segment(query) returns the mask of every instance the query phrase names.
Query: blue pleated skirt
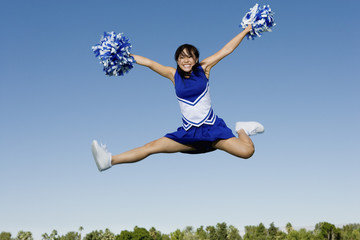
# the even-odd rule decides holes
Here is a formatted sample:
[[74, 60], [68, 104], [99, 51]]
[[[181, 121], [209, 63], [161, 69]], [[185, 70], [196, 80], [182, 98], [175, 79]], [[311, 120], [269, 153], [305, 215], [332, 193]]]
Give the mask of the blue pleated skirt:
[[235, 136], [230, 128], [228, 128], [223, 119], [217, 117], [216, 121], [215, 121], [214, 125], [210, 125], [204, 124], [199, 127], [192, 126], [187, 132], [183, 127], [179, 127], [176, 132], [166, 134], [165, 137], [169, 138], [179, 143], [193, 147], [196, 150], [189, 152], [184, 153], [192, 153], [194, 154], [199, 153], [204, 153], [216, 150], [212, 145], [217, 141], [223, 139], [227, 139], [231, 138]]

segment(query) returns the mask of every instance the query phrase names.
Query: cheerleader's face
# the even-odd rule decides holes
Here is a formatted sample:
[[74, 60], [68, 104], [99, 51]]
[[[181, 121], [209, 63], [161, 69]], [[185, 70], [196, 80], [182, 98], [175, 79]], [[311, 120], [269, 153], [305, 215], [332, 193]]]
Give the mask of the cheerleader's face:
[[185, 48], [184, 50], [179, 56], [177, 60], [177, 63], [180, 68], [185, 72], [190, 72], [192, 71], [192, 67], [196, 64], [198, 60], [194, 55], [193, 53], [189, 53]]

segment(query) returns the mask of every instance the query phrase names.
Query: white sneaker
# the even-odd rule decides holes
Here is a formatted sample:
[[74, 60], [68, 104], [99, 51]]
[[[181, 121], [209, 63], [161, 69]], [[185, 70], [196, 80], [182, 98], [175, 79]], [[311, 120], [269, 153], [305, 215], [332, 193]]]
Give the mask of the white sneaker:
[[235, 128], [236, 132], [237, 132], [241, 129], [243, 129], [246, 133], [246, 134], [250, 136], [255, 135], [259, 133], [263, 133], [264, 132], [264, 128], [263, 125], [257, 122], [249, 121], [251, 122], [237, 122]]
[[111, 153], [108, 152], [106, 148], [106, 145], [101, 144], [100, 146], [96, 140], [93, 140], [92, 145], [92, 153], [99, 171], [103, 171], [111, 167]]

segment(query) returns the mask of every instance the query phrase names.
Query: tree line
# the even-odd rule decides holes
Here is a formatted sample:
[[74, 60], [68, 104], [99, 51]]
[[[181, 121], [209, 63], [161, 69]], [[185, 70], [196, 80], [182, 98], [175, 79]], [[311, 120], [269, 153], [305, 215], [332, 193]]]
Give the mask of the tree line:
[[[64, 235], [59, 235], [55, 229], [50, 233], [43, 233], [41, 240], [360, 240], [360, 224], [349, 224], [339, 227], [327, 222], [321, 222], [315, 225], [314, 230], [308, 230], [304, 228], [296, 230], [292, 227], [291, 222], [287, 224], [284, 230], [280, 230], [273, 222], [267, 229], [262, 223], [256, 226], [245, 226], [245, 234], [241, 237], [239, 230], [235, 227], [224, 222], [219, 223], [214, 226], [201, 226], [195, 229], [191, 226], [187, 226], [182, 230], [178, 229], [168, 234], [164, 234], [153, 227], [148, 230], [145, 228], [135, 226], [132, 231], [124, 230], [117, 234], [113, 233], [109, 229], [101, 230], [95, 230], [89, 233], [84, 236], [82, 235], [83, 227], [80, 227], [78, 231], [69, 232]], [[34, 240], [31, 232], [25, 231], [19, 231], [16, 237], [12, 237], [11, 233], [4, 231], [0, 233], [0, 240]]]

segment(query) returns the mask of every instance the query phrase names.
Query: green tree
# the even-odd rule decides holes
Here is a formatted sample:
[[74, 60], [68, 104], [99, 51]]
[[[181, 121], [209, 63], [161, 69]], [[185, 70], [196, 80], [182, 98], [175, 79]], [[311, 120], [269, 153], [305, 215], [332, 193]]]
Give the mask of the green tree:
[[162, 234], [161, 236], [161, 240], [171, 240], [170, 235], [166, 234]]
[[266, 240], [267, 238], [267, 230], [263, 224], [264, 223], [261, 223], [257, 226], [245, 226], [245, 231], [244, 240]]
[[58, 235], [58, 234], [57, 230], [53, 230], [51, 234], [49, 235], [46, 233], [43, 234], [42, 237], [43, 240], [56, 240], [60, 238]]
[[84, 228], [81, 226], [79, 228], [79, 234], [80, 238], [79, 239], [81, 240], [82, 239], [81, 236], [81, 232], [82, 232]]
[[242, 240], [242, 238], [240, 234], [238, 229], [235, 227], [231, 225], [230, 224], [228, 231], [228, 240]]
[[360, 240], [360, 228], [359, 228], [355, 230], [354, 229], [352, 236], [353, 239], [356, 240]]
[[154, 228], [153, 226], [149, 231], [149, 235], [150, 235], [152, 239], [157, 240], [162, 240], [162, 235], [160, 231], [156, 230], [155, 226]]
[[292, 231], [294, 230], [291, 223], [289, 221], [286, 225], [286, 227], [285, 227], [288, 234]]
[[93, 231], [89, 233], [85, 236], [84, 240], [102, 240], [103, 231], [101, 229], [100, 231], [96, 230], [97, 231]]
[[206, 229], [208, 237], [209, 240], [217, 240], [216, 228], [213, 226], [207, 226]]
[[183, 231], [183, 239], [186, 240], [197, 240], [196, 234], [195, 234], [192, 226], [187, 226]]
[[136, 240], [152, 240], [152, 239], [148, 231], [144, 228], [140, 228], [136, 226], [135, 227], [133, 233], [133, 239]]
[[33, 240], [32, 234], [31, 232], [19, 231], [17, 236], [16, 239], [17, 240]]
[[350, 224], [343, 226], [340, 232], [340, 235], [341, 239], [346, 240], [360, 240], [360, 224]]
[[50, 240], [50, 236], [46, 233], [42, 234], [42, 240]]
[[267, 230], [265, 226], [261, 223], [257, 226], [256, 231], [256, 236], [258, 240], [266, 240], [267, 236]]
[[196, 234], [197, 239], [202, 240], [206, 240], [207, 238], [207, 233], [204, 228], [205, 227], [201, 226], [198, 228], [197, 227]]
[[132, 232], [130, 232], [126, 230], [122, 231], [121, 231], [120, 235], [118, 235], [116, 236], [116, 240], [132, 240], [133, 238], [132, 239], [133, 235]]
[[80, 240], [80, 236], [78, 232], [71, 231], [65, 234], [65, 235], [60, 237], [60, 238], [57, 239], [62, 240]]
[[217, 223], [216, 228], [216, 232], [217, 240], [227, 240], [228, 236], [228, 230], [227, 225], [224, 221], [223, 223]]
[[304, 240], [310, 240], [315, 239], [315, 238], [311, 231], [308, 231], [304, 228], [302, 228], [298, 231], [299, 239]]
[[279, 240], [286, 240], [287, 238], [287, 234], [286, 233], [282, 231], [278, 231], [276, 239]]
[[310, 240], [314, 239], [314, 236], [311, 231], [308, 231], [304, 228], [302, 228], [298, 231], [292, 229], [287, 236], [286, 239], [291, 240]]
[[292, 240], [314, 240], [315, 238], [311, 231], [307, 231], [305, 228], [301, 228], [299, 231], [293, 230], [288, 234], [287, 239]]
[[287, 238], [287, 240], [300, 240], [298, 231], [297, 231], [293, 229], [288, 233]]
[[251, 240], [256, 239], [256, 226], [245, 226], [245, 231], [244, 240]]
[[102, 236], [102, 240], [115, 240], [115, 234], [110, 231], [110, 230], [106, 228], [105, 231]]
[[1, 232], [0, 235], [0, 240], [11, 240], [11, 233], [9, 232]]
[[320, 239], [335, 240], [340, 238], [340, 233], [333, 224], [326, 222], [321, 222], [317, 224], [316, 223], [314, 232], [316, 237]]
[[267, 239], [270, 240], [276, 240], [278, 235], [279, 230], [276, 226], [275, 228], [275, 225], [273, 221], [270, 225], [270, 226], [268, 230], [268, 235]]
[[155, 227], [152, 227], [149, 231], [149, 235], [150, 235], [152, 239], [157, 239], [157, 229], [156, 231]]
[[174, 232], [170, 233], [170, 239], [173, 240], [183, 240], [184, 236], [183, 232], [178, 229]]

